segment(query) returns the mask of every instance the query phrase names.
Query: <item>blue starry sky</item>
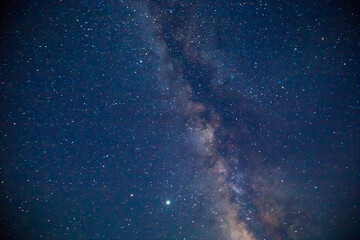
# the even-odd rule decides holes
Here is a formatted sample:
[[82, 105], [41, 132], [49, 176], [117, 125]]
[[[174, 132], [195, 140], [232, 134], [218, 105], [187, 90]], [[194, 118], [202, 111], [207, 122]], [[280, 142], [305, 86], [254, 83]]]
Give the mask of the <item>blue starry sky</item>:
[[10, 1], [1, 4], [0, 57], [0, 239], [7, 239], [220, 240], [358, 239], [360, 235], [360, 102], [359, 61], [360, 30], [359, 1], [291, 1], [179, 0], [41, 1]]

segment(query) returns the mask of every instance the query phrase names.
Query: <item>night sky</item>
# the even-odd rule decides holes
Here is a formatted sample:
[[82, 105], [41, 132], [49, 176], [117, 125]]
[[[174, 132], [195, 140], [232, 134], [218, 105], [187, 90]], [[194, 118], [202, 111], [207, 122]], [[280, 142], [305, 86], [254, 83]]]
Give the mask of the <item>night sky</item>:
[[360, 239], [360, 1], [301, 1], [169, 0], [55, 1], [10, 1], [2, 3], [0, 39], [0, 239], [30, 239], [189, 240], [219, 240]]

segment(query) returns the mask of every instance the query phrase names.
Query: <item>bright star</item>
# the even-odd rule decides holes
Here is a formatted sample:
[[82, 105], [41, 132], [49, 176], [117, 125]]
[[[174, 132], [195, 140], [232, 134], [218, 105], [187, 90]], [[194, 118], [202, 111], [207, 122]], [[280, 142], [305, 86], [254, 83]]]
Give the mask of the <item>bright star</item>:
[[166, 200], [166, 205], [170, 205], [171, 203], [171, 201], [170, 200]]

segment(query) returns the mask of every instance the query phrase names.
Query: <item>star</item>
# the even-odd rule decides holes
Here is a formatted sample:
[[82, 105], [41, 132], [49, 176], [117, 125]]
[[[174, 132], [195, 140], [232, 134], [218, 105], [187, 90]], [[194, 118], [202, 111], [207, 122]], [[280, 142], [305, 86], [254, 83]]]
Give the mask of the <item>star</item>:
[[170, 200], [166, 200], [166, 205], [171, 205], [171, 201]]

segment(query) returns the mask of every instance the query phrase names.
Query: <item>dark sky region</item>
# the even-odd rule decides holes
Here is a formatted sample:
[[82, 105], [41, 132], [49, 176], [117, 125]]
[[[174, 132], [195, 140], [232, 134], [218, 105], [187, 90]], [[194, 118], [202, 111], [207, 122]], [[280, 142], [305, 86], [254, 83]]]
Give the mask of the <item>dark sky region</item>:
[[9, 1], [2, 3], [0, 43], [0, 239], [37, 239], [182, 240], [253, 240], [360, 239], [360, 88], [359, 84], [360, 2], [327, 0], [303, 1], [168, 0], [58, 1], [34, 1]]

